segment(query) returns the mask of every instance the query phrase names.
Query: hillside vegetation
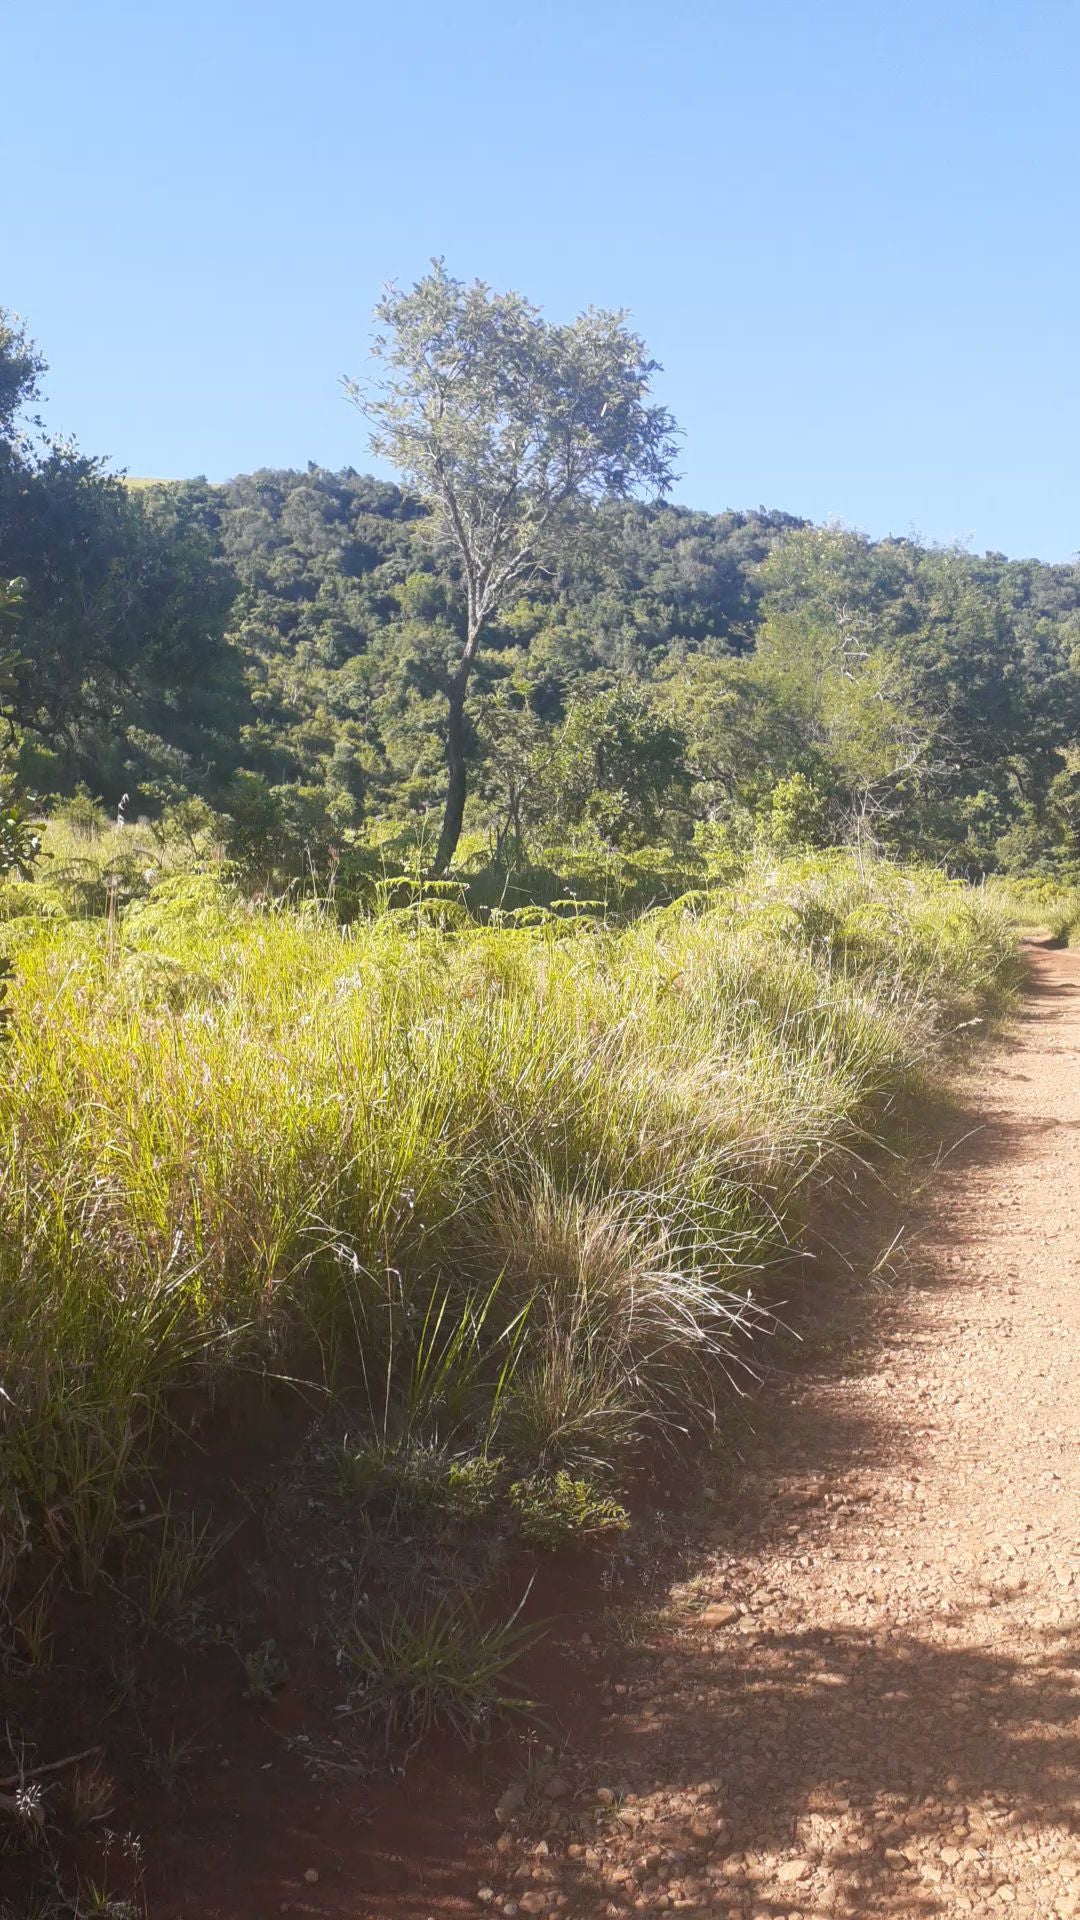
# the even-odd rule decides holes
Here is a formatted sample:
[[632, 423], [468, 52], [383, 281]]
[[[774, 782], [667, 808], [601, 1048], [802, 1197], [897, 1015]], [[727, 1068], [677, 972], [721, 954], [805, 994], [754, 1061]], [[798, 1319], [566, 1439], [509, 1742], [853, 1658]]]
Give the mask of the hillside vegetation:
[[[472, 865], [525, 859], [554, 838], [623, 845], [661, 839], [675, 849], [718, 827], [736, 840], [798, 808], [800, 830], [820, 842], [857, 833], [898, 856], [943, 860], [964, 874], [1076, 871], [1080, 692], [1080, 571], [810, 527], [782, 514], [708, 514], [634, 504], [596, 510], [605, 527], [605, 562], [535, 588], [498, 622], [478, 667], [468, 743], [473, 778], [463, 853]], [[37, 794], [71, 792], [78, 781], [113, 804], [130, 792], [132, 816], [196, 798], [217, 817], [220, 836], [257, 877], [295, 878], [337, 853], [354, 860], [375, 836], [407, 852], [432, 837], [443, 790], [444, 679], [457, 621], [454, 584], [433, 552], [419, 505], [377, 481], [318, 471], [247, 476], [217, 488], [189, 482], [144, 491], [141, 511], [197, 540], [206, 591], [232, 603], [225, 620], [209, 606], [203, 624], [220, 635], [215, 657], [170, 655], [192, 678], [180, 692], [142, 697], [102, 728], [87, 708], [61, 732], [50, 720], [26, 729], [19, 768]]]
[[[671, 485], [672, 422], [648, 400], [652, 364], [616, 316], [585, 316], [569, 328], [551, 328], [519, 297], [460, 286], [440, 268], [390, 304], [392, 383], [382, 447], [416, 484], [397, 487], [350, 471], [262, 471], [227, 481], [122, 482], [93, 459], [26, 426], [43, 368], [21, 325], [0, 315], [0, 643], [6, 770], [23, 805], [38, 816], [62, 808], [146, 818], [167, 834], [211, 836], [254, 888], [334, 887], [347, 914], [372, 874], [447, 864], [446, 810], [453, 812], [455, 869], [520, 903], [535, 897], [540, 853], [555, 844], [584, 867], [659, 846], [668, 865], [703, 867], [719, 845], [851, 843], [976, 878], [991, 873], [1075, 881], [1080, 864], [1080, 568], [866, 536], [773, 511], [705, 513], [632, 494]], [[449, 339], [482, 341], [479, 373], [448, 414], [459, 436], [413, 460], [424, 433], [422, 351], [437, 322]], [[463, 501], [480, 527], [511, 497], [520, 507], [496, 602], [470, 599], [469, 576], [497, 564], [456, 545], [447, 531]], [[556, 501], [536, 419], [558, 428], [570, 355], [584, 471]], [[524, 401], [506, 398], [509, 329], [532, 382]], [[508, 442], [504, 405], [524, 408]], [[439, 494], [448, 467], [461, 498]]]

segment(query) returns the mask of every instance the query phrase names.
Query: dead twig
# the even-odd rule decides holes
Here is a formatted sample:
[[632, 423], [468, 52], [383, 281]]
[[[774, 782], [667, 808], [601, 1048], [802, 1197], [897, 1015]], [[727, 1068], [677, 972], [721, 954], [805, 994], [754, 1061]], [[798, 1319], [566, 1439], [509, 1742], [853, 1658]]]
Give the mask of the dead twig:
[[[102, 1750], [100, 1744], [54, 1761], [30, 1768], [23, 1769], [16, 1773], [0, 1779], [0, 1790], [12, 1787], [21, 1787], [25, 1782], [51, 1774], [87, 1760], [100, 1757]], [[5, 1795], [0, 1794], [0, 1806], [14, 1808], [15, 1802]]]

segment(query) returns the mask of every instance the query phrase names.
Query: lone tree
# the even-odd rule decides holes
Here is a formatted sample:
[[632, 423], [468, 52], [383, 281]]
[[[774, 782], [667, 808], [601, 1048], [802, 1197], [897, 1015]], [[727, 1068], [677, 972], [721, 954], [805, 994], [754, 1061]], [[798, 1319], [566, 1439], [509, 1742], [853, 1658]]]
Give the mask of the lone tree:
[[596, 502], [644, 491], [661, 496], [672, 485], [676, 432], [670, 412], [650, 402], [650, 381], [659, 368], [621, 313], [590, 309], [569, 325], [550, 325], [524, 296], [457, 281], [439, 260], [407, 293], [390, 288], [374, 311], [382, 329], [372, 347], [385, 376], [369, 385], [346, 379], [346, 392], [372, 424], [371, 450], [390, 461], [431, 510], [435, 537], [457, 555], [465, 598], [464, 640], [447, 678], [447, 798], [434, 869], [441, 874], [451, 862], [460, 837], [467, 789], [466, 700], [485, 629], [531, 579], [551, 572], [581, 538]]

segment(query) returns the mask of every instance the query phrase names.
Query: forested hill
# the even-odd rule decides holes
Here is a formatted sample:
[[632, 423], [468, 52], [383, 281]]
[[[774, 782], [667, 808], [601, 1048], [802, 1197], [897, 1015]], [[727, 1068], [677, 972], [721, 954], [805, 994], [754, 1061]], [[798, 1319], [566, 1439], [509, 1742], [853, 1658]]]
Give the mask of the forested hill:
[[[596, 553], [518, 601], [491, 632], [470, 697], [471, 825], [491, 847], [582, 834], [625, 846], [711, 833], [824, 839], [864, 835], [892, 851], [927, 855], [969, 872], [1072, 867], [1080, 849], [1080, 569], [882, 541], [765, 510], [716, 514], [624, 503], [598, 508]], [[58, 449], [15, 485], [7, 466], [2, 571], [25, 582], [13, 628], [22, 662], [9, 695], [19, 777], [38, 797], [71, 794], [78, 782], [109, 804], [152, 813], [193, 795], [222, 816], [234, 852], [274, 844], [283, 870], [351, 839], [424, 820], [441, 803], [447, 667], [460, 643], [460, 602], [452, 566], [430, 543], [425, 511], [395, 487], [355, 473], [261, 471], [229, 482], [121, 483]]]
[[[274, 779], [328, 784], [377, 810], [434, 806], [443, 777], [441, 692], [460, 623], [457, 590], [427, 538], [426, 515], [396, 488], [362, 475], [310, 469], [306, 473], [264, 471], [213, 489], [178, 488], [175, 497], [193, 499], [239, 586], [229, 636], [244, 653], [254, 712], [244, 733], [245, 761]], [[763, 512], [714, 515], [628, 504], [599, 511], [604, 530], [595, 562], [519, 601], [509, 618], [495, 628], [480, 659], [474, 699], [479, 717], [492, 698], [546, 727], [564, 721], [573, 700], [627, 682], [646, 685], [683, 652], [735, 655], [752, 646], [761, 611], [760, 565], [781, 532], [802, 524], [789, 516]]]

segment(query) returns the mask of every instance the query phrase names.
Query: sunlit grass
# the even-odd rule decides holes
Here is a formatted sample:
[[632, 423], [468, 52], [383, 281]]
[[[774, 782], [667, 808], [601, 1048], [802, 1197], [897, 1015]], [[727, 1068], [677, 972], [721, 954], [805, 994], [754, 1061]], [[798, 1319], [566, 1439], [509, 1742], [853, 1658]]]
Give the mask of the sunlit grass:
[[756, 1282], [827, 1192], [830, 1205], [958, 1029], [1007, 996], [1016, 977], [1011, 928], [990, 901], [942, 881], [821, 856], [758, 866], [734, 887], [616, 928], [592, 922], [438, 929], [419, 915], [388, 915], [342, 929], [317, 913], [254, 911], [209, 876], [172, 877], [116, 918], [15, 917], [13, 1019], [0, 1088], [0, 1382], [4, 1420], [0, 1582], [29, 1547], [91, 1584], [123, 1527], [124, 1488], [165, 1443], [170, 1396], [181, 1383], [224, 1397], [239, 1373], [266, 1370], [348, 1389], [356, 1444], [429, 1446], [449, 1459], [497, 1452], [511, 1474], [618, 1468], [640, 1444], [705, 1422], [741, 1332], [754, 1326]]
[[1058, 947], [1080, 945], [1080, 888], [1077, 884], [1049, 878], [1020, 880], [1003, 878], [989, 882], [989, 890], [1000, 910], [1006, 913], [1021, 932], [1047, 935], [1051, 944]]

